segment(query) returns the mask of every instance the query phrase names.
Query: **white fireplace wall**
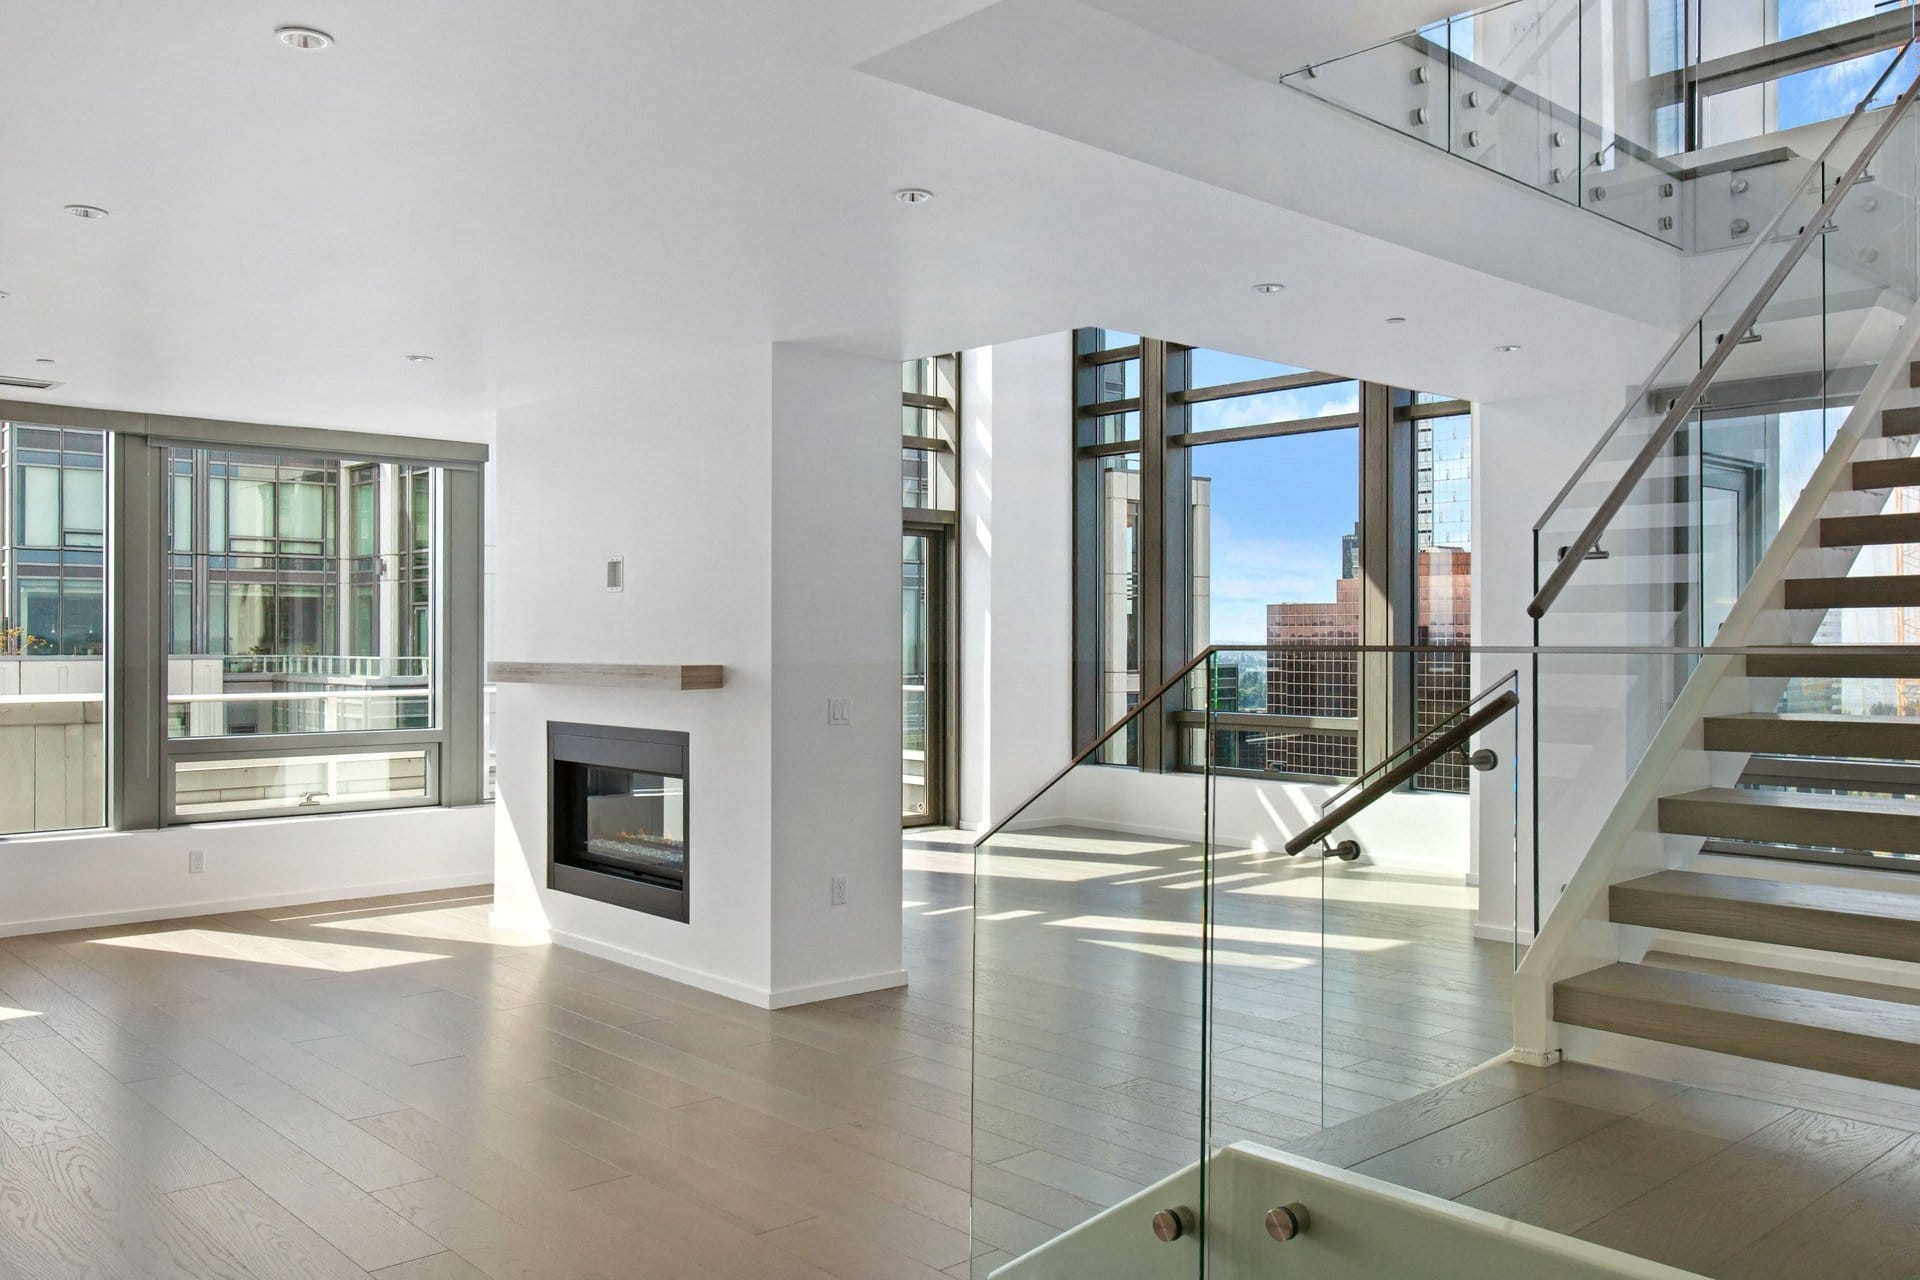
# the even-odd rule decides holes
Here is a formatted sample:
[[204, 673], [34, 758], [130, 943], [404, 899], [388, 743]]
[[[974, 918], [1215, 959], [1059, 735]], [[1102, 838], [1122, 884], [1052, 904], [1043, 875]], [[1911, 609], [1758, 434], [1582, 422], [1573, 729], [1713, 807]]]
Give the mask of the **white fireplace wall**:
[[[496, 908], [504, 922], [745, 1000], [760, 1000], [770, 985], [771, 675], [771, 352], [765, 345], [715, 345], [637, 351], [622, 383], [503, 411], [497, 422], [498, 530], [494, 658], [552, 661], [724, 663], [726, 688], [688, 692], [549, 685], [500, 685], [495, 705], [498, 762]], [[690, 924], [681, 924], [546, 889], [546, 725], [551, 720], [685, 731], [689, 736]], [[605, 560], [626, 557], [625, 590], [606, 590]]]
[[[496, 702], [498, 769], [496, 908], [502, 920], [609, 958], [760, 1005], [791, 1003], [901, 982], [899, 922], [898, 364], [791, 345], [690, 344], [634, 352], [620, 383], [502, 411], [498, 426], [497, 660], [723, 664], [725, 688], [689, 692], [549, 685], [501, 685]], [[681, 924], [546, 890], [545, 728], [549, 719], [677, 730], [689, 733], [689, 923]], [[626, 557], [625, 591], [605, 589], [605, 560]], [[850, 699], [853, 724], [827, 725], [828, 698]], [[847, 905], [830, 906], [832, 877], [847, 877]]]

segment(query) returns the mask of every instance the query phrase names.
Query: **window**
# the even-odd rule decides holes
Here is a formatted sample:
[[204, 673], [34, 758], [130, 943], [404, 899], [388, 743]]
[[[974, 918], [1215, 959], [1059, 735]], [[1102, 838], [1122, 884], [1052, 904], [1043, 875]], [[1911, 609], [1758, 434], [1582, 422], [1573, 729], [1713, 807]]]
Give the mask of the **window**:
[[[1414, 644], [1424, 650], [1414, 655], [1415, 733], [1429, 731], [1475, 694], [1471, 681], [1471, 486], [1471, 417], [1465, 413], [1415, 419], [1415, 531], [1413, 581], [1415, 612]], [[1468, 765], [1451, 759], [1423, 770], [1415, 779], [1416, 788], [1466, 793], [1469, 780]], [[1415, 413], [1425, 411], [1438, 397], [1416, 404]]]
[[1714, 146], [1841, 117], [1852, 110], [1896, 56], [1913, 29], [1910, 7], [1867, 0], [1698, 0], [1698, 65], [1689, 70], [1689, 96], [1695, 116], [1696, 146]]
[[957, 576], [957, 556], [953, 539], [959, 504], [958, 355], [944, 355], [906, 362], [902, 367], [902, 820], [908, 826], [952, 822], [956, 758], [953, 729], [956, 720], [950, 662]]
[[[1077, 333], [1075, 385], [1077, 463], [1076, 500], [1084, 523], [1076, 560], [1092, 574], [1078, 615], [1083, 632], [1083, 720], [1104, 727], [1118, 721], [1137, 703], [1142, 691], [1141, 602], [1138, 593], [1142, 527], [1142, 344], [1136, 335], [1092, 328]], [[1138, 763], [1141, 746], [1136, 725], [1103, 746], [1099, 760], [1115, 764]]]
[[[1195, 684], [1165, 722], [1133, 721], [1102, 748], [1100, 761], [1154, 769], [1202, 767], [1209, 708], [1213, 713], [1213, 759], [1224, 768], [1310, 779], [1349, 777], [1470, 696], [1467, 655], [1405, 651], [1469, 643], [1471, 419], [1463, 403], [1269, 361], [1100, 330], [1081, 330], [1076, 339], [1076, 733], [1082, 743], [1096, 738], [1211, 643], [1246, 646], [1216, 666], [1211, 689]], [[1395, 478], [1390, 485], [1366, 486], [1363, 457]], [[1416, 785], [1456, 790], [1451, 776], [1431, 770]], [[1361, 644], [1401, 648], [1362, 657]]]
[[105, 437], [104, 432], [0, 422], [0, 835], [97, 827], [106, 823], [105, 757], [106, 613]]
[[436, 576], [434, 469], [312, 455], [267, 454], [170, 445], [167, 449], [170, 606], [174, 659], [169, 665], [166, 732], [170, 741], [292, 735], [357, 735], [352, 752], [317, 755], [303, 747], [295, 765], [266, 770], [258, 760], [223, 759], [198, 751], [173, 763], [173, 814], [177, 817], [233, 816], [266, 810], [431, 801], [427, 777], [435, 747], [368, 754], [358, 735], [438, 729], [431, 623]]
[[[1356, 553], [1359, 512], [1359, 428], [1356, 424], [1328, 429], [1198, 446], [1190, 450], [1196, 496], [1192, 521], [1193, 653], [1212, 641], [1250, 645], [1357, 645], [1361, 639]], [[1262, 702], [1234, 709], [1344, 724], [1294, 727], [1288, 732], [1260, 733], [1267, 750], [1258, 763], [1243, 758], [1240, 765], [1313, 776], [1349, 776], [1355, 771], [1359, 708], [1357, 655], [1281, 650], [1238, 654], [1243, 686], [1265, 665]]]
[[[45, 406], [47, 414], [112, 427], [0, 423], [0, 835], [108, 825], [131, 830], [172, 822], [475, 801], [484, 777], [480, 649], [480, 447], [394, 439], [442, 462], [350, 459], [326, 451], [330, 433], [235, 423], [195, 423], [230, 444], [148, 439], [155, 418]], [[124, 661], [107, 665], [109, 595], [140, 625], [126, 628]]]

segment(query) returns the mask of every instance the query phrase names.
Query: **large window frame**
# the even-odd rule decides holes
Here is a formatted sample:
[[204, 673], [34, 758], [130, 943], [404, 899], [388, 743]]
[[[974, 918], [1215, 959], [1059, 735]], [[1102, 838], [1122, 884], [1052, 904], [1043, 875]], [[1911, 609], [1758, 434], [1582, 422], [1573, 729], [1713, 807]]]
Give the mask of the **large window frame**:
[[[0, 401], [0, 422], [105, 432], [105, 685], [105, 829], [117, 831], [153, 830], [176, 824], [340, 813], [405, 806], [451, 806], [481, 803], [485, 798], [483, 671], [482, 472], [489, 450], [474, 443]], [[431, 499], [424, 526], [438, 549], [428, 615], [411, 615], [415, 631], [423, 623], [440, 642], [430, 695], [437, 712], [431, 728], [170, 738], [168, 731], [169, 610], [172, 590], [167, 517], [171, 484], [168, 450], [185, 447], [237, 453], [314, 455], [427, 469]], [[220, 816], [177, 812], [172, 788], [177, 765], [203, 766], [225, 760], [296, 766], [323, 757], [375, 756], [408, 752], [424, 758], [423, 795], [401, 799], [342, 800], [317, 807], [268, 805]], [[0, 837], [0, 841], [70, 834], [40, 831]]]
[[[1358, 431], [1359, 613], [1357, 645], [1410, 647], [1417, 626], [1416, 459], [1419, 423], [1472, 413], [1470, 404], [1321, 371], [1295, 370], [1233, 383], [1192, 386], [1193, 346], [1099, 329], [1081, 329], [1073, 334], [1074, 472], [1073, 738], [1078, 748], [1094, 740], [1143, 691], [1158, 689], [1205, 643], [1264, 645], [1267, 636], [1195, 636], [1192, 616], [1194, 451], [1211, 444], [1346, 430]], [[1215, 729], [1353, 737], [1360, 769], [1376, 764], [1413, 735], [1416, 721], [1416, 668], [1412, 653], [1368, 653], [1358, 658], [1358, 718], [1214, 710]], [[1195, 684], [1166, 693], [1164, 716], [1141, 718], [1113, 740], [1097, 762], [1163, 772], [1198, 769], [1193, 744], [1204, 740], [1209, 692]], [[1344, 383], [1357, 387], [1356, 411], [1208, 429], [1190, 429], [1194, 405], [1322, 388]], [[1139, 474], [1125, 518], [1130, 564], [1111, 564], [1118, 511], [1109, 480], [1118, 459]], [[1124, 591], [1128, 618], [1129, 690], [1121, 691], [1112, 665], [1120, 595]], [[1215, 766], [1217, 772], [1314, 782], [1345, 776]]]

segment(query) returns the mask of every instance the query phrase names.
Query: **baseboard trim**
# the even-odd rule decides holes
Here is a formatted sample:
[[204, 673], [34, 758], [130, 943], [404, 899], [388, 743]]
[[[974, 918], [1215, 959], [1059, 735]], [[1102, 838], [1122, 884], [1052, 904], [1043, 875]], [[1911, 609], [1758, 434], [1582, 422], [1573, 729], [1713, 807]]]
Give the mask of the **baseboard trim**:
[[1523, 929], [1516, 930], [1513, 926], [1481, 923], [1475, 923], [1472, 927], [1472, 934], [1476, 939], [1503, 942], [1516, 942], [1521, 945], [1531, 945], [1535, 936], [1532, 931]]
[[764, 989], [697, 969], [603, 940], [549, 927], [531, 930], [511, 923], [511, 918], [503, 918], [503, 922], [524, 932], [546, 937], [550, 942], [662, 978], [689, 986], [760, 1008], [771, 1008], [771, 993]]
[[438, 890], [467, 888], [492, 890], [491, 878], [476, 880], [473, 871], [424, 878], [225, 898], [18, 922], [0, 922], [0, 937], [11, 937], [72, 930], [161, 921], [228, 912], [283, 907]]
[[767, 1008], [780, 1009], [902, 987], [908, 985], [908, 972], [904, 969], [894, 969], [873, 974], [832, 981], [785, 988], [771, 993]]
[[599, 939], [551, 928], [542, 922], [496, 910], [489, 919], [501, 927], [589, 954], [626, 967], [766, 1010], [780, 1009], [904, 986], [908, 975], [903, 968], [849, 978], [770, 991]]

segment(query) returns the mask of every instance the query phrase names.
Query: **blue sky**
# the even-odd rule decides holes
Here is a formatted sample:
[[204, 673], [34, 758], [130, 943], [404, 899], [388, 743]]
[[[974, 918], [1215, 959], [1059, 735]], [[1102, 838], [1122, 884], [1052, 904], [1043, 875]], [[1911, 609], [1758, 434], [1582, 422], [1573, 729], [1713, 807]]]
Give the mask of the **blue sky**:
[[[1259, 642], [1265, 639], [1265, 605], [1285, 601], [1331, 601], [1340, 571], [1340, 541], [1358, 518], [1358, 431], [1342, 430], [1204, 446], [1194, 452], [1194, 474], [1211, 479], [1211, 636], [1215, 642]], [[1357, 411], [1357, 387], [1349, 382], [1285, 393], [1195, 405], [1192, 427], [1199, 430]], [[1208, 385], [1272, 376], [1294, 370], [1273, 363], [1211, 351], [1194, 352], [1194, 383]]]
[[[1835, 117], [1850, 111], [1892, 59], [1892, 50], [1782, 78], [1778, 83], [1778, 123], [1781, 129]], [[1876, 11], [1871, 0], [1780, 0], [1778, 15], [1778, 38], [1787, 39], [1871, 15]]]

